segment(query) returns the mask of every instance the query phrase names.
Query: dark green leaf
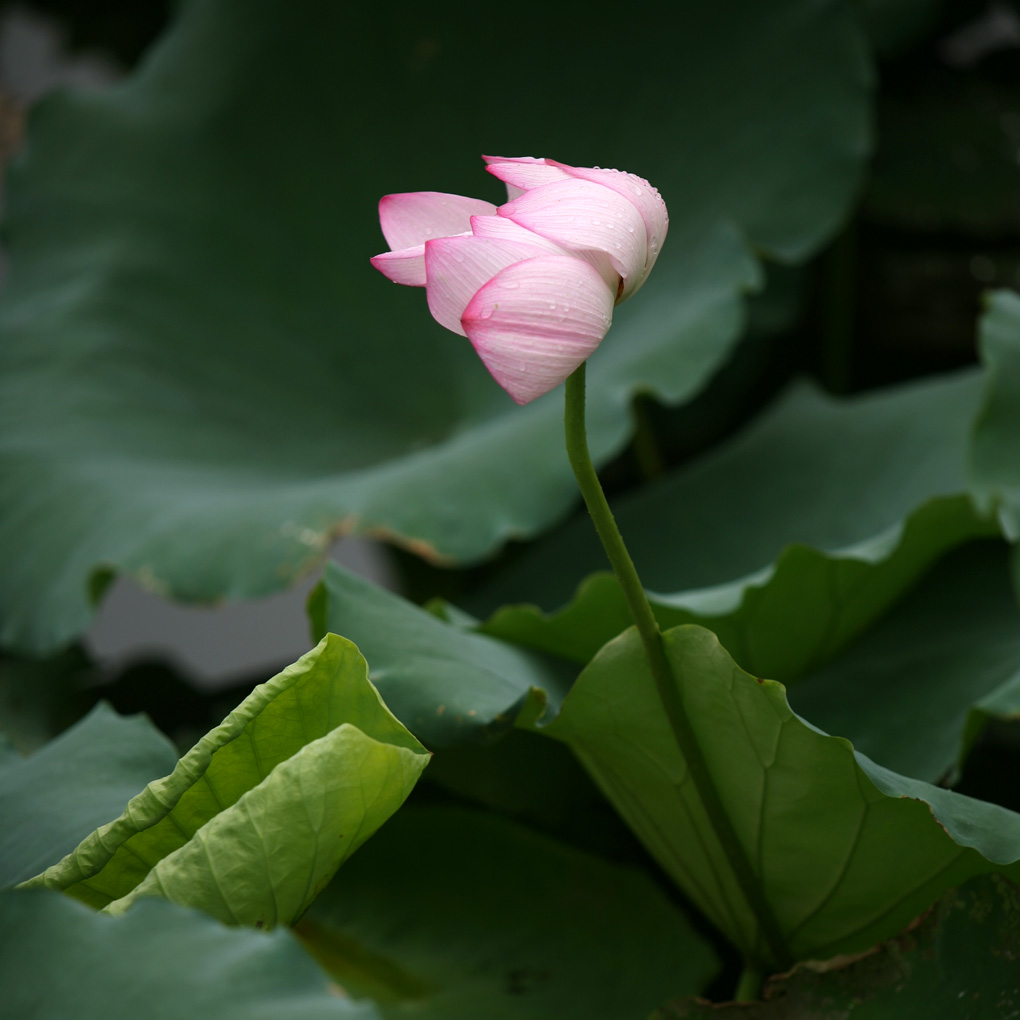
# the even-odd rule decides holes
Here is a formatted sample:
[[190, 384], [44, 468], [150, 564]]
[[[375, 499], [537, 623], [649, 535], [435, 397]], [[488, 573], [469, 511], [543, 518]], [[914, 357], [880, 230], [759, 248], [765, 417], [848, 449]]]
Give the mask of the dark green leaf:
[[366, 261], [383, 246], [374, 207], [384, 192], [430, 189], [500, 197], [478, 160], [481, 152], [548, 154], [580, 165], [611, 164], [639, 172], [659, 186], [672, 212], [671, 237], [641, 298], [621, 308], [609, 340], [591, 361], [589, 426], [594, 454], [603, 461], [626, 442], [632, 394], [647, 389], [672, 402], [691, 396], [722, 361], [742, 327], [742, 295], [761, 275], [752, 250], [803, 260], [833, 232], [854, 192], [868, 148], [869, 61], [850, 3], [843, 0], [730, 0], [715, 4], [651, 3], [632, 21], [606, 0], [561, 0], [544, 8], [540, 33], [508, 29], [505, 10], [486, 4], [299, 5], [283, 0], [185, 3], [175, 25], [130, 80], [102, 94], [53, 96], [33, 111], [24, 157], [11, 173], [6, 235], [13, 264], [3, 312], [3, 476], [13, 499], [1, 527], [3, 640], [28, 648], [50, 648], [86, 626], [91, 576], [127, 571], [152, 590], [188, 601], [257, 596], [287, 584], [318, 561], [333, 537], [352, 530], [389, 537], [431, 558], [478, 560], [508, 538], [532, 535], [563, 515], [575, 496], [562, 446], [558, 393], [518, 410], [488, 377], [468, 345], [431, 322], [421, 293], [393, 289]]
[[900, 1020], [907, 1017], [923, 1017], [927, 1020], [1008, 1020], [1016, 1016], [1020, 998], [1017, 982], [1017, 959], [1020, 954], [1020, 894], [1016, 886], [998, 877], [981, 877], [945, 894], [929, 913], [892, 940], [859, 957], [798, 965], [791, 974], [770, 979], [765, 988], [763, 1003], [716, 1005], [694, 1000], [667, 1007], [653, 1015], [652, 1020], [848, 1020]]
[[96, 682], [96, 672], [92, 663], [79, 646], [72, 646], [56, 655], [41, 659], [4, 656], [0, 659], [0, 731], [24, 754], [37, 750], [83, 716], [93, 702], [84, 689]]
[[[925, 569], [952, 547], [976, 536], [996, 533], [995, 524], [977, 517], [965, 495], [964, 465], [967, 430], [979, 399], [981, 378], [974, 372], [838, 402], [805, 387], [794, 390], [741, 437], [686, 469], [616, 504], [614, 512], [647, 588], [676, 594], [651, 597], [663, 627], [695, 621], [713, 629], [745, 670], [787, 681], [825, 663], [901, 596]], [[571, 605], [549, 619], [531, 607], [502, 609], [482, 627], [485, 632], [584, 662], [631, 621], [617, 584], [608, 576], [585, 580]], [[589, 520], [579, 520], [538, 546], [481, 594], [485, 607], [542, 596], [546, 607], [565, 597], [586, 572], [603, 567], [606, 560]]]
[[[726, 812], [793, 959], [823, 958], [864, 949], [896, 932], [946, 890], [976, 875], [998, 871], [1020, 878], [1020, 815], [888, 771], [855, 752], [848, 741], [823, 734], [790, 711], [782, 684], [758, 680], [739, 669], [710, 632], [690, 625], [667, 632], [664, 639], [686, 712]], [[771, 955], [667, 723], [636, 633], [631, 629], [606, 646], [580, 676], [556, 719], [541, 731], [567, 742], [655, 857], [693, 901], [746, 956], [753, 959]]]
[[178, 754], [168, 740], [143, 716], [121, 717], [101, 703], [83, 720], [25, 760], [15, 756], [0, 765], [0, 887], [11, 886], [30, 878], [70, 851], [92, 831], [118, 812], [140, 787], [173, 768]]
[[816, 725], [852, 740], [856, 749], [896, 771], [935, 783], [961, 765], [988, 718], [1015, 719], [1020, 715], [1020, 614], [1010, 586], [1004, 545], [981, 543], [953, 553], [899, 607], [834, 663], [789, 688], [792, 708]]
[[712, 951], [645, 876], [570, 849], [496, 817], [456, 809], [406, 807], [374, 841], [370, 852], [358, 856], [336, 878], [295, 930], [347, 992], [373, 999], [383, 1017], [418, 1016], [434, 1020], [586, 1017], [595, 1020], [645, 1016], [666, 988], [703, 989], [716, 968]]
[[346, 634], [359, 646], [371, 665], [371, 676], [390, 709], [432, 748], [481, 739], [488, 733], [509, 727], [526, 704], [530, 714], [555, 713], [577, 671], [574, 666], [487, 636], [468, 633], [330, 562], [321, 585], [313, 597], [313, 626]]
[[232, 929], [198, 913], [160, 901], [145, 901], [125, 917], [113, 919], [59, 894], [39, 890], [0, 893], [0, 985], [4, 990], [4, 1013], [19, 1020], [74, 1017], [110, 1020], [181, 1020], [186, 1017], [214, 1017], [218, 1020], [376, 1020], [378, 1014], [367, 1004], [356, 1004], [342, 998], [287, 932], [262, 933]]

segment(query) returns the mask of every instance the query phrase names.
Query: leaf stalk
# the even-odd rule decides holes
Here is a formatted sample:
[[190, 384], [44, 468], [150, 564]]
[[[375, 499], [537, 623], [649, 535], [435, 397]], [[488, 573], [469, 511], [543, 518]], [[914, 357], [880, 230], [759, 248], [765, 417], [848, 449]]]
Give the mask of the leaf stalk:
[[750, 970], [760, 972], [762, 964], [786, 970], [793, 962], [781, 929], [723, 803], [711, 772], [683, 706], [680, 676], [675, 676], [665, 650], [662, 634], [602, 488], [588, 450], [585, 418], [586, 362], [566, 379], [564, 424], [567, 454], [582, 495], [608, 558], [620, 584], [643, 645], [658, 695], [682, 756], [727, 860], [756, 920], [768, 953], [768, 959], [757, 959], [757, 949], [745, 949]]

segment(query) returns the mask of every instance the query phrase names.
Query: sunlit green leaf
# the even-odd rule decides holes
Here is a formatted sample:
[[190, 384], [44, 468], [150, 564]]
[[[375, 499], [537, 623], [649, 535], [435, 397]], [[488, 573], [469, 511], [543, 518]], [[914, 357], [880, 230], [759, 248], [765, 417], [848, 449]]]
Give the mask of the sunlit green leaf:
[[[477, 560], [511, 537], [533, 535], [565, 514], [576, 495], [561, 443], [560, 394], [518, 409], [487, 375], [467, 343], [431, 322], [422, 293], [391, 286], [366, 261], [382, 247], [375, 203], [387, 191], [441, 190], [500, 200], [500, 187], [482, 171], [481, 152], [546, 154], [580, 165], [614, 165], [640, 173], [659, 187], [671, 210], [670, 238], [641, 299], [626, 304], [590, 367], [589, 426], [595, 456], [605, 461], [630, 435], [630, 398], [641, 389], [675, 402], [694, 394], [727, 355], [742, 326], [743, 294], [761, 278], [756, 252], [800, 261], [822, 245], [845, 213], [868, 155], [870, 64], [848, 0], [730, 0], [715, 4], [649, 3], [635, 21], [604, 0], [559, 0], [543, 8], [541, 32], [519, 34], [498, 5], [452, 3], [367, 5], [211, 0], [180, 5], [178, 20], [128, 81], [101, 94], [57, 94], [33, 109], [26, 148], [10, 174], [5, 241], [12, 262], [2, 318], [3, 475], [13, 499], [0, 527], [2, 638], [21, 647], [47, 648], [82, 630], [89, 617], [90, 578], [124, 571], [154, 591], [190, 601], [256, 596], [286, 585], [317, 562], [334, 536], [351, 530], [385, 536], [431, 558]], [[516, 69], [511, 75], [478, 73], [483, 65]], [[613, 70], [591, 88], [593, 67]]]
[[414, 1015], [433, 1020], [587, 1017], [596, 1020], [645, 1016], [668, 988], [703, 989], [716, 968], [713, 953], [649, 879], [635, 871], [583, 854], [496, 817], [459, 809], [407, 807], [334, 880], [295, 931], [350, 995], [373, 999], [383, 1017]]
[[298, 918], [337, 869], [403, 802], [428, 760], [428, 752], [390, 713], [368, 680], [365, 660], [348, 640], [329, 634], [312, 652], [252, 693], [224, 722], [200, 741], [166, 778], [151, 783], [129, 803], [120, 817], [91, 833], [73, 852], [29, 883], [65, 890], [91, 904], [120, 912], [140, 897], [156, 895], [202, 908], [226, 921], [268, 927]]

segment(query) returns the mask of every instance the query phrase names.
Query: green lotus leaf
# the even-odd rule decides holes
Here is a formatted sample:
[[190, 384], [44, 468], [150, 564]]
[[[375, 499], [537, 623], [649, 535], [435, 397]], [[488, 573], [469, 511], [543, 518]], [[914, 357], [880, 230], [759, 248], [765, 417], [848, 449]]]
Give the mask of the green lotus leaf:
[[757, 889], [771, 912], [774, 930], [767, 939], [760, 910], [752, 910], [666, 720], [635, 630], [627, 631], [606, 646], [580, 676], [555, 719], [539, 731], [568, 743], [641, 840], [683, 891], [746, 957], [771, 964], [863, 951], [881, 939], [891, 937], [947, 890], [974, 876], [998, 871], [1020, 878], [1020, 815], [889, 771], [856, 753], [848, 740], [824, 734], [792, 713], [781, 683], [758, 680], [739, 669], [712, 633], [694, 625], [669, 630], [663, 637], [686, 715]]
[[371, 678], [393, 712], [432, 748], [481, 740], [508, 728], [525, 707], [528, 715], [554, 714], [578, 671], [574, 664], [453, 626], [399, 596], [382, 589], [333, 563], [328, 563], [322, 581], [308, 601], [314, 635], [340, 630], [356, 643], [371, 664]]
[[[386, 192], [435, 189], [501, 200], [499, 184], [482, 172], [481, 152], [548, 154], [581, 165], [617, 165], [652, 179], [671, 208], [670, 238], [641, 299], [620, 307], [612, 333], [589, 367], [589, 429], [595, 457], [603, 462], [627, 441], [635, 391], [678, 402], [694, 394], [727, 356], [743, 325], [743, 296], [762, 276], [756, 253], [803, 261], [832, 234], [856, 190], [868, 152], [870, 69], [866, 47], [849, 0], [733, 0], [711, 5], [653, 2], [632, 25], [606, 0], [559, 0], [543, 9], [543, 30], [522, 41], [499, 7], [456, 3], [304, 6], [282, 0], [181, 3], [175, 22], [128, 80], [100, 94], [55, 94], [32, 110], [25, 149], [10, 174], [4, 239], [12, 263], [2, 314], [0, 469], [10, 500], [0, 530], [2, 640], [27, 650], [55, 647], [85, 628], [101, 581], [123, 571], [165, 596], [196, 601], [257, 596], [282, 588], [319, 561], [334, 536], [352, 531], [381, 535], [440, 561], [478, 561], [511, 537], [532, 536], [564, 515], [576, 494], [561, 442], [561, 394], [518, 409], [488, 376], [468, 344], [432, 323], [421, 292], [391, 286], [366, 260], [382, 248], [375, 203]], [[488, 65], [541, 69], [515, 76], [510, 102], [504, 76], [478, 74], [477, 47]], [[624, 87], [578, 88], [594, 67], [610, 67]]]
[[791, 973], [768, 980], [761, 1003], [715, 1004], [693, 1000], [669, 1005], [653, 1014], [652, 1020], [785, 1020], [802, 1017], [820, 1020], [897, 1020], [911, 1015], [932, 1020], [958, 1020], [962, 1017], [1006, 1018], [1017, 1009], [1016, 959], [1020, 953], [1020, 893], [1015, 885], [997, 876], [978, 877], [943, 895], [930, 912], [889, 941], [860, 956], [798, 965]]
[[[689, 467], [615, 504], [614, 512], [646, 587], [659, 593], [650, 597], [662, 627], [696, 622], [712, 629], [745, 670], [787, 682], [825, 664], [894, 603], [934, 562], [957, 544], [998, 531], [995, 521], [977, 514], [966, 494], [965, 458], [968, 428], [980, 401], [982, 377], [971, 372], [837, 401], [805, 386], [797, 387], [739, 437]], [[548, 616], [532, 604], [496, 610], [481, 631], [584, 663], [631, 622], [622, 594], [612, 576], [597, 575], [582, 582], [570, 604]], [[488, 612], [501, 603], [543, 597], [547, 607], [566, 597], [585, 573], [604, 567], [605, 557], [589, 521], [580, 519], [538, 545], [469, 603], [471, 609]]]
[[8, 887], [28, 879], [76, 847], [87, 835], [123, 808], [139, 787], [171, 770], [179, 757], [172, 744], [144, 716], [121, 717], [101, 702], [82, 720], [26, 759], [16, 754], [0, 762], [0, 887]]
[[826, 731], [849, 738], [857, 750], [897, 772], [933, 782], [958, 775], [973, 744], [990, 719], [1015, 720], [1020, 716], [1020, 612], [1010, 584], [1005, 544], [985, 542], [959, 549], [936, 567], [907, 598], [848, 651], [825, 668], [789, 687], [791, 705], [798, 713]]
[[354, 997], [371, 999], [384, 1018], [413, 1014], [427, 1020], [470, 1018], [538, 1020], [577, 1016], [600, 1020], [645, 1016], [667, 989], [703, 990], [717, 967], [712, 950], [646, 875], [572, 849], [496, 816], [455, 808], [407, 806], [373, 842], [372, 848], [341, 871], [294, 931], [342, 988]]
[[14, 891], [0, 894], [0, 985], [4, 990], [4, 1013], [16, 1018], [71, 1017], [111, 1020], [178, 1020], [189, 1016], [215, 1017], [219, 1020], [378, 1020], [370, 1004], [357, 1004], [338, 995], [336, 989], [287, 931], [264, 933], [227, 927], [194, 911], [156, 900], [145, 901], [123, 918], [110, 918], [68, 898], [48, 891]]
[[367, 665], [355, 645], [332, 634], [296, 663], [260, 687], [180, 760], [171, 774], [150, 784], [129, 802], [120, 817], [95, 830], [68, 856], [25, 884], [64, 890], [92, 905], [118, 914], [140, 898], [154, 895], [201, 908], [227, 922], [267, 927], [291, 922], [303, 912], [340, 865], [401, 805], [428, 761], [429, 753], [391, 714], [368, 679]]

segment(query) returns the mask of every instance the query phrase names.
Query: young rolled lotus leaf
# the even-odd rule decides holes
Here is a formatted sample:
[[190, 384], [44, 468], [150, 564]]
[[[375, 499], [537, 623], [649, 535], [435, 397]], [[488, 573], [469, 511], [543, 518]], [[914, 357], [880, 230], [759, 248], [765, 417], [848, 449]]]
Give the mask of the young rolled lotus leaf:
[[[757, 679], [739, 669], [712, 633], [692, 625], [667, 631], [662, 636], [700, 761], [682, 756], [663, 712], [636, 632], [630, 630], [608, 644], [582, 673], [555, 720], [538, 731], [566, 742], [659, 862], [700, 909], [749, 959], [770, 970], [800, 960], [861, 951], [898, 931], [946, 890], [976, 875], [999, 871], [1020, 879], [1020, 815], [883, 769], [855, 751], [849, 741], [819, 731], [791, 712], [782, 684]], [[710, 800], [694, 770], [707, 769], [715, 792]], [[737, 843], [725, 846], [718, 833], [727, 820]]]
[[170, 775], [151, 783], [130, 801], [120, 817], [96, 830], [66, 857], [23, 885], [61, 889], [96, 907], [120, 914], [138, 898], [153, 896], [200, 908], [226, 922], [267, 928], [292, 922], [305, 910], [341, 864], [402, 804], [431, 755], [388, 710], [370, 681], [365, 661], [351, 641], [328, 634], [317, 647], [260, 687], [184, 756]]

